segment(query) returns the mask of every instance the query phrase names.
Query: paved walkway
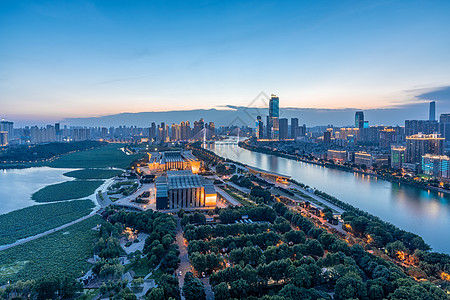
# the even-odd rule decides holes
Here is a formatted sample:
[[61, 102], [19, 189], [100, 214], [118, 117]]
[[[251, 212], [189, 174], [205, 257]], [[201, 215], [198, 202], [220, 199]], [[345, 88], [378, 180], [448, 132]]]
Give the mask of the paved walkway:
[[15, 242], [11, 244], [5, 245], [0, 246], [0, 251], [6, 250], [28, 242], [39, 238], [50, 234], [61, 230], [75, 224], [85, 220], [95, 215], [97, 213], [95, 212], [94, 212], [90, 214], [86, 216], [85, 216], [66, 224], [62, 225], [58, 227], [44, 232], [39, 234], [22, 239]]
[[[33, 240], [37, 239], [66, 228], [70, 226], [85, 220], [95, 215], [97, 212], [96, 210], [87, 215], [73, 221], [60, 226], [38, 234], [25, 238], [16, 241], [16, 242], [6, 245], [0, 245], [0, 251], [2, 251], [21, 245]], [[94, 194], [89, 197], [87, 197], [95, 202], [91, 197], [94, 196], [97, 201], [97, 208], [104, 207], [99, 196], [98, 195], [98, 191], [105, 192], [108, 186], [112, 183], [112, 179], [108, 179], [96, 190]]]

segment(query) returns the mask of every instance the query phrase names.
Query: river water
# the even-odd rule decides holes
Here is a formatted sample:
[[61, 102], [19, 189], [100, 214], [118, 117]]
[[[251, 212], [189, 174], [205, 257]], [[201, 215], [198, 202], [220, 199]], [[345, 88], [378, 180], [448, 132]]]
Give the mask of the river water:
[[59, 169], [47, 167], [36, 167], [36, 168], [0, 170], [0, 214], [4, 214], [16, 210], [38, 204], [31, 199], [31, 195], [35, 192], [48, 185], [59, 183], [71, 180], [74, 178], [63, 176], [63, 174], [75, 169]]
[[244, 164], [287, 175], [298, 181], [323, 191], [341, 200], [370, 213], [405, 230], [418, 234], [436, 251], [450, 254], [450, 195], [438, 192], [429, 191], [406, 184], [393, 183], [364, 175], [332, 169], [266, 154], [259, 153], [240, 148], [235, 144], [216, 142], [216, 144], [210, 144], [206, 147], [220, 156], [240, 162]]

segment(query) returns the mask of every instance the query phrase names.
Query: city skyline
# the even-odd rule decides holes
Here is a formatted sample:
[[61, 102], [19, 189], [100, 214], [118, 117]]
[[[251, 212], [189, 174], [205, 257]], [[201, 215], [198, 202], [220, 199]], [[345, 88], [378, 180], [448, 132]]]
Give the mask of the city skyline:
[[350, 108], [361, 109], [402, 107], [436, 99], [439, 108], [444, 100], [421, 96], [440, 90], [448, 90], [450, 62], [446, 55], [450, 40], [449, 20], [446, 14], [450, 4], [444, 0], [431, 3], [387, 1], [379, 4], [322, 1], [318, 3], [270, 2], [247, 4], [235, 2], [205, 2], [200, 4], [170, 3], [123, 4], [119, 2], [106, 5], [100, 2], [44, 2], [29, 4], [6, 1], [1, 4], [0, 42], [3, 46], [0, 55], [0, 84], [2, 116], [11, 119], [35, 120], [44, 119], [55, 121], [67, 118], [107, 115], [123, 112], [164, 111], [170, 110], [222, 108], [227, 105], [246, 106], [262, 91], [270, 91], [283, 98], [283, 107], [318, 108]]

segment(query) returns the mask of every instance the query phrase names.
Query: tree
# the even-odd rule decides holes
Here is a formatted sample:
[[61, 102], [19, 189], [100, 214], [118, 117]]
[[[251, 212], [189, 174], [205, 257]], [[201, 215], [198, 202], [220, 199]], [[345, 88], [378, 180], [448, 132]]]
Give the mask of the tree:
[[231, 296], [234, 298], [245, 298], [249, 292], [250, 290], [250, 286], [245, 279], [239, 279], [230, 283]]
[[204, 300], [206, 299], [206, 295], [204, 287], [201, 281], [197, 278], [195, 278], [191, 272], [187, 272], [185, 276], [185, 281], [182, 290], [183, 290], [183, 294], [186, 300]]
[[227, 284], [224, 282], [221, 283], [213, 287], [214, 297], [217, 300], [227, 300], [231, 297], [230, 294]]
[[359, 276], [350, 273], [340, 278], [336, 281], [335, 290], [335, 300], [354, 299], [367, 299], [367, 292], [366, 287], [362, 280]]
[[153, 288], [150, 293], [147, 297], [148, 300], [165, 300], [164, 291], [162, 288], [156, 287], [158, 288]]
[[287, 232], [286, 233], [284, 236], [286, 240], [288, 243], [291, 242], [294, 244], [301, 244], [305, 243], [306, 239], [306, 237], [303, 231], [292, 230]]
[[308, 254], [321, 257], [324, 253], [324, 251], [320, 242], [314, 239], [308, 239], [306, 243], [306, 249]]

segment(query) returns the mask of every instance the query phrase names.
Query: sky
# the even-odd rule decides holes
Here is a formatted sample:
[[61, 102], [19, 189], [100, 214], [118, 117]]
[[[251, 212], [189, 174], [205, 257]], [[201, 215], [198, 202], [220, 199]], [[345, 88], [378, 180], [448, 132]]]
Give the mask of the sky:
[[450, 86], [450, 1], [334, 1], [119, 1], [36, 1], [2, 0], [0, 4], [0, 116], [14, 121], [55, 120], [70, 118], [99, 116], [127, 112], [143, 112], [194, 109], [226, 109], [228, 105], [251, 106], [261, 93], [279, 95], [281, 107], [338, 109], [349, 108], [367, 109], [400, 107], [436, 99], [424, 99], [423, 95], [431, 95]]

